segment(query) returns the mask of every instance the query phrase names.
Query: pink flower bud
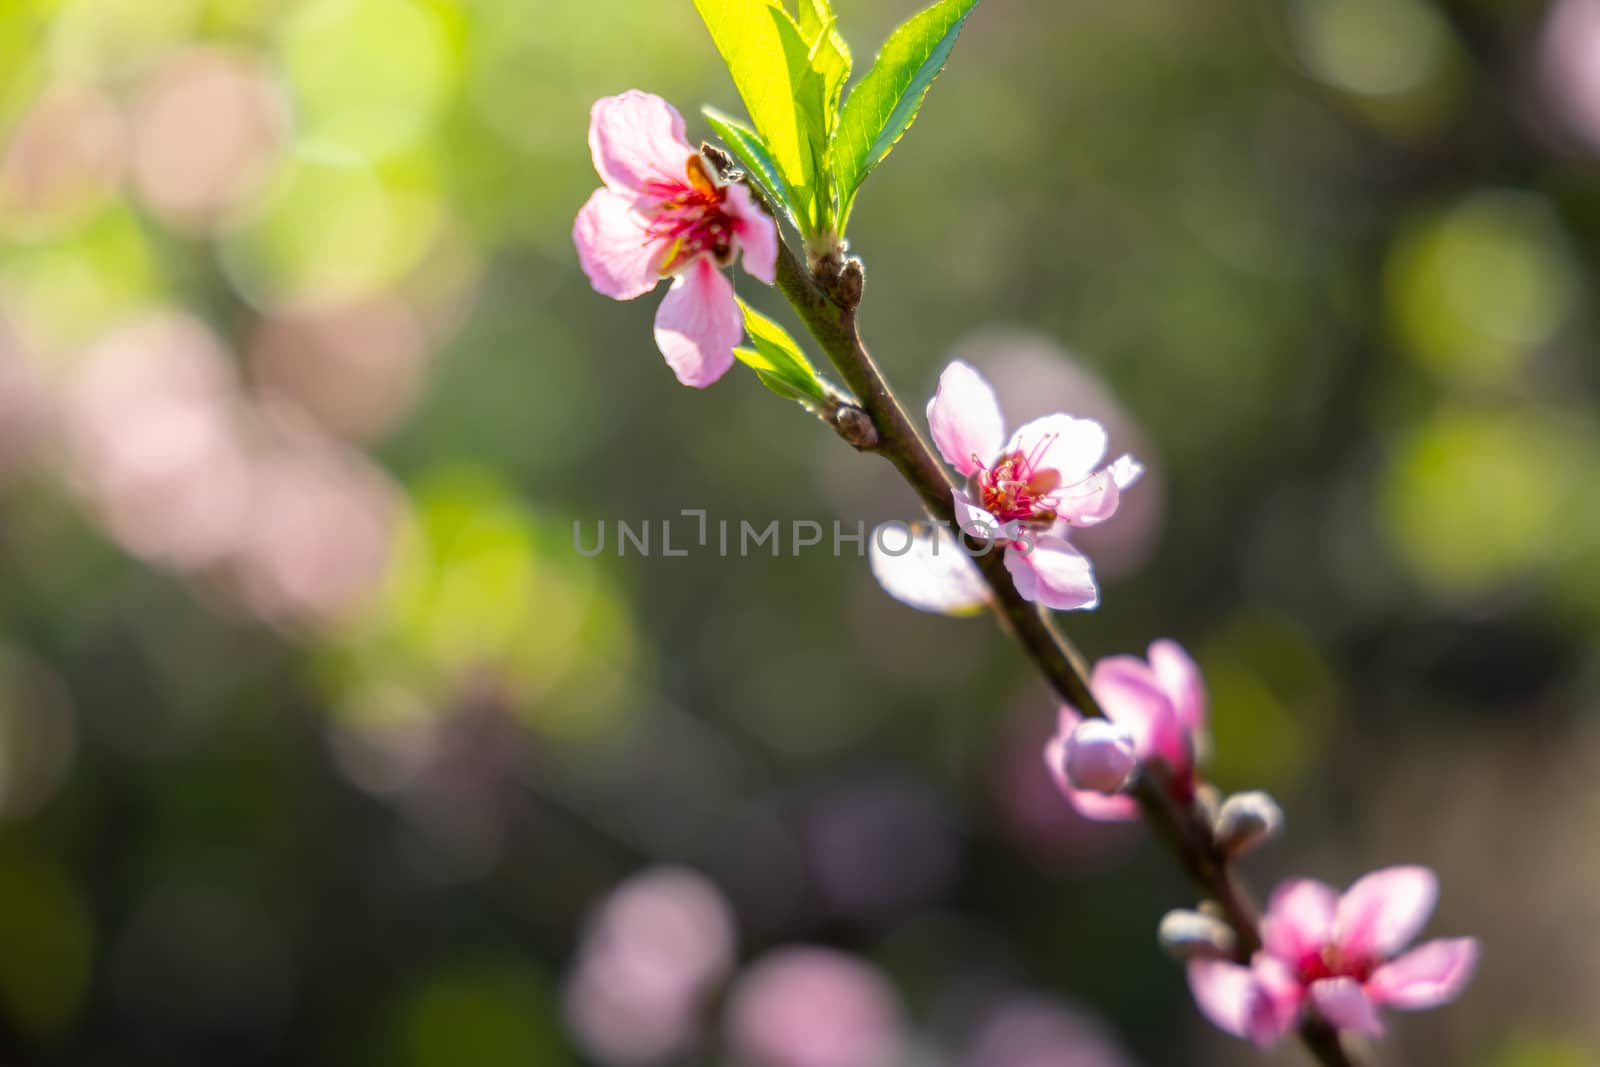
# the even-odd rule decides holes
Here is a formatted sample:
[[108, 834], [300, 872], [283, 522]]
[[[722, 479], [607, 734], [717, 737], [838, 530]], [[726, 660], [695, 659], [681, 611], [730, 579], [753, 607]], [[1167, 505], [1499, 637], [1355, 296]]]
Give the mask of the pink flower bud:
[[1138, 762], [1132, 737], [1112, 723], [1097, 718], [1081, 722], [1068, 738], [1063, 751], [1063, 770], [1068, 781], [1074, 788], [1105, 794], [1115, 794], [1124, 788], [1137, 768]]

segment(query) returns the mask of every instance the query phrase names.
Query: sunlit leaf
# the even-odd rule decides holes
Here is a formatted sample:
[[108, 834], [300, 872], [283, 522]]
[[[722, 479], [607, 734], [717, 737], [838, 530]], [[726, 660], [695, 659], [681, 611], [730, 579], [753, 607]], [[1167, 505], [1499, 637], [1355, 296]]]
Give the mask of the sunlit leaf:
[[881, 50], [873, 66], [851, 92], [842, 112], [832, 147], [832, 163], [838, 190], [840, 228], [847, 222], [856, 193], [869, 173], [886, 157], [917, 116], [927, 92], [943, 68], [960, 32], [978, 0], [941, 0], [896, 28]]
[[837, 124], [839, 107], [843, 88], [852, 70], [852, 58], [848, 45], [837, 28], [837, 19], [828, 0], [799, 0], [799, 24], [803, 37], [809, 45], [811, 66], [822, 80], [824, 92], [823, 107], [827, 133], [831, 137]]
[[754, 124], [791, 193], [791, 202], [806, 234], [814, 232], [822, 225], [823, 206], [818, 196], [827, 142], [824, 80], [811, 65], [811, 51], [796, 22], [786, 9], [770, 0], [694, 0]]
[[745, 328], [755, 345], [754, 351], [747, 348], [735, 349], [735, 356], [756, 370], [763, 383], [774, 391], [791, 399], [826, 402], [828, 392], [817, 377], [815, 369], [794, 340], [781, 325], [740, 301], [745, 323]]

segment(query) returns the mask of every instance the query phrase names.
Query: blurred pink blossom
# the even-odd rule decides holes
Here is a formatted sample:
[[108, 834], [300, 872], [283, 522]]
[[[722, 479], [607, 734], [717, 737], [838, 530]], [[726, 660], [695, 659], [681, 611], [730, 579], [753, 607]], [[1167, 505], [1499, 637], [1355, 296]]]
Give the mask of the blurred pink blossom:
[[286, 130], [286, 119], [275, 86], [250, 58], [221, 50], [196, 48], [169, 61], [138, 98], [134, 111], [131, 178], [135, 191], [152, 212], [170, 224], [190, 232], [209, 232], [260, 187]]
[[961, 1062], [962, 1067], [1130, 1067], [1132, 1061], [1101, 1023], [1083, 1013], [1066, 1008], [1043, 996], [1013, 995], [986, 1013], [979, 1025]]
[[669, 102], [635, 90], [599, 100], [593, 107], [589, 138], [594, 164], [604, 183], [581, 209], [572, 232], [582, 266], [596, 291], [619, 300], [631, 300], [652, 291], [663, 276], [675, 279], [657, 314], [655, 335], [658, 346], [681, 383], [702, 388], [718, 380], [734, 363], [733, 350], [743, 335], [743, 318], [731, 284], [721, 271], [743, 252], [745, 269], [763, 283], [773, 284], [778, 240], [775, 222], [755, 205], [744, 185], [723, 185], [708, 164], [686, 141], [684, 120]]
[[402, 509], [399, 492], [362, 454], [328, 444], [281, 443], [255, 462], [251, 471], [250, 520], [237, 537], [230, 566], [240, 581], [246, 602], [260, 616], [273, 622], [330, 623], [346, 618], [366, 603], [385, 575], [395, 528]]
[[121, 178], [126, 158], [126, 134], [123, 116], [110, 97], [90, 86], [64, 82], [46, 88], [15, 126], [0, 158], [0, 235], [10, 238], [46, 239], [77, 223], [109, 198]]
[[[1127, 738], [1138, 761], [1160, 758], [1172, 772], [1172, 784], [1181, 801], [1191, 800], [1196, 786], [1195, 763], [1199, 737], [1205, 727], [1208, 703], [1199, 669], [1181, 646], [1169, 640], [1158, 640], [1149, 647], [1147, 662], [1132, 656], [1105, 657], [1093, 666], [1090, 688], [1111, 724]], [[1076, 783], [1068, 771], [1067, 758], [1077, 739], [1078, 732], [1091, 726], [1075, 708], [1065, 705], [1060, 709], [1057, 733], [1045, 747], [1044, 759], [1059, 787], [1080, 813], [1092, 819], [1129, 820], [1138, 816], [1135, 800], [1128, 795], [1107, 795], [1093, 783]]]
[[404, 415], [420, 392], [427, 359], [427, 343], [423, 327], [409, 306], [394, 297], [373, 297], [359, 300], [286, 309], [264, 318], [248, 344], [251, 374], [259, 389], [273, 402], [290, 404], [313, 419], [322, 429], [359, 442], [378, 438]]
[[1224, 960], [1196, 960], [1189, 964], [1189, 982], [1200, 1009], [1221, 1029], [1266, 1047], [1295, 1027], [1303, 1010], [1307, 1008], [1335, 1027], [1376, 1036], [1384, 1031], [1379, 1006], [1418, 1011], [1455, 1000], [1471, 979], [1478, 959], [1478, 941], [1468, 938], [1434, 940], [1399, 956], [1430, 917], [1439, 891], [1434, 872], [1422, 867], [1393, 867], [1369, 874], [1355, 882], [1342, 896], [1324, 883], [1303, 879], [1284, 883], [1273, 894], [1262, 927], [1264, 946], [1247, 966]]
[[707, 998], [731, 971], [736, 934], [732, 910], [719, 890], [705, 877], [688, 869], [664, 867], [648, 870], [629, 879], [609, 895], [590, 919], [580, 951], [567, 983], [565, 1002], [568, 1022], [585, 1051], [600, 1061], [622, 1066], [662, 1062], [683, 1051], [695, 1037]]
[[1544, 31], [1542, 48], [1543, 72], [1546, 91], [1561, 110], [1572, 129], [1583, 137], [1594, 151], [1600, 152], [1600, 0], [1560, 0], [1553, 5]]
[[780, 948], [760, 959], [742, 975], [732, 994], [727, 1021], [729, 1046], [740, 1067], [891, 1067], [903, 1043], [899, 1002], [885, 979], [874, 969], [855, 958], [833, 950], [813, 947]]
[[239, 399], [231, 368], [216, 339], [203, 324], [186, 315], [164, 314], [135, 321], [109, 334], [93, 346], [66, 385], [64, 427], [76, 483], [111, 535], [131, 552], [147, 560], [188, 572], [216, 564], [232, 549], [249, 507], [249, 465], [237, 426]]

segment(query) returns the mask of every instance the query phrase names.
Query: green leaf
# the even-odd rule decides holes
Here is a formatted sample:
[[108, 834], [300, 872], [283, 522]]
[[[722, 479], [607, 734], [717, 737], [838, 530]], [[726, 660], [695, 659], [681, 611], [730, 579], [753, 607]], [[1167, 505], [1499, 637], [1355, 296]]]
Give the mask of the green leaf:
[[828, 124], [824, 109], [825, 89], [823, 78], [811, 65], [811, 50], [790, 12], [773, 0], [695, 0], [695, 4], [728, 68], [748, 112], [791, 194], [790, 202], [801, 223], [802, 234], [810, 235], [819, 229], [832, 208], [818, 201], [823, 183]]
[[831, 160], [838, 191], [840, 230], [847, 222], [855, 196], [867, 176], [887, 155], [912, 124], [931, 85], [942, 70], [961, 30], [978, 0], [941, 0], [899, 26], [882, 48], [872, 68], [854, 88], [844, 106], [831, 149]]
[[737, 347], [732, 351], [736, 357], [754, 370], [759, 381], [771, 391], [784, 398], [809, 405], [816, 399], [792, 386], [765, 368], [765, 361], [758, 351], [744, 347]]
[[756, 370], [763, 383], [776, 392], [795, 400], [827, 402], [828, 392], [817, 377], [814, 367], [783, 327], [740, 300], [746, 331], [755, 345], [754, 349], [743, 348], [735, 349], [735, 354], [742, 362]]
[[837, 29], [837, 18], [828, 0], [800, 0], [799, 24], [803, 37], [810, 45], [810, 64], [822, 80], [824, 93], [823, 108], [827, 133], [831, 139], [837, 124], [839, 106], [844, 86], [852, 71], [852, 57], [847, 43]]
[[774, 208], [783, 212], [797, 230], [799, 226], [791, 196], [776, 163], [758, 133], [732, 117], [710, 106], [704, 106], [702, 111], [712, 129], [743, 166], [748, 179], [753, 182]]

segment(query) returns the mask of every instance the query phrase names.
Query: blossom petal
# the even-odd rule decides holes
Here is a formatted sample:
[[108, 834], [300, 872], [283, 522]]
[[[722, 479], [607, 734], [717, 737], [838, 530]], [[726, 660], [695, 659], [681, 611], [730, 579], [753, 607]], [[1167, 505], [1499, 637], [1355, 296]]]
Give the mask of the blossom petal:
[[897, 600], [919, 610], [950, 615], [972, 614], [988, 602], [989, 590], [981, 575], [956, 539], [944, 528], [918, 523], [904, 526], [901, 531], [881, 537], [875, 531], [869, 549], [869, 562], [872, 573], [884, 590]]
[[1191, 764], [1190, 754], [1170, 702], [1147, 665], [1132, 656], [1112, 656], [1099, 660], [1092, 670], [1090, 684], [1093, 693], [1108, 717], [1133, 737], [1138, 755], [1142, 758], [1161, 757], [1175, 770], [1183, 770]]
[[1025, 599], [1055, 610], [1088, 610], [1098, 606], [1098, 590], [1094, 580], [1090, 561], [1066, 540], [1048, 535], [1036, 537], [1030, 550], [1014, 547], [1006, 549], [1004, 561], [1019, 594]]
[[1051, 494], [1058, 516], [1072, 526], [1083, 527], [1097, 525], [1114, 516], [1119, 504], [1121, 491], [1136, 482], [1144, 469], [1129, 454], [1120, 457], [1112, 464], [1082, 481], [1057, 490]]
[[594, 192], [580, 211], [574, 224], [573, 239], [584, 271], [596, 291], [617, 300], [632, 300], [654, 289], [661, 278], [656, 263], [656, 249], [648, 237], [644, 220], [633, 208], [632, 200], [607, 188], [600, 188]]
[[1380, 961], [1388, 959], [1414, 938], [1430, 916], [1437, 900], [1438, 883], [1433, 871], [1421, 866], [1402, 866], [1381, 870], [1362, 877], [1345, 892], [1338, 904], [1334, 937], [1342, 957], [1352, 961]]
[[676, 279], [659, 308], [655, 326], [655, 337], [658, 347], [681, 383], [698, 388], [706, 387], [724, 375], [734, 362], [733, 349], [743, 336], [743, 318], [731, 284], [710, 259], [702, 257]]
[[1247, 1037], [1247, 1022], [1253, 1003], [1259, 994], [1254, 975], [1248, 967], [1230, 961], [1211, 959], [1200, 959], [1189, 962], [1187, 976], [1191, 992], [1199, 1009], [1217, 1027], [1237, 1037]]
[[1193, 732], [1203, 729], [1207, 719], [1207, 698], [1202, 675], [1196, 663], [1177, 642], [1163, 638], [1149, 645], [1147, 659], [1160, 686], [1170, 701], [1181, 725], [1187, 730]]
[[1280, 1039], [1296, 1025], [1306, 992], [1292, 970], [1266, 952], [1259, 952], [1252, 958], [1251, 969], [1257, 985], [1257, 995], [1248, 1007], [1245, 1023], [1248, 1035], [1258, 1047], [1268, 1047]]
[[1282, 884], [1272, 893], [1262, 925], [1262, 936], [1267, 953], [1291, 967], [1298, 967], [1305, 957], [1320, 954], [1331, 939], [1339, 897], [1332, 887], [1313, 879], [1295, 879]]
[[967, 536], [979, 541], [990, 541], [998, 536], [1007, 535], [1006, 524], [1001, 522], [996, 516], [979, 506], [964, 492], [958, 489], [952, 491], [953, 507], [956, 529]]
[[1383, 1033], [1384, 1027], [1373, 1002], [1355, 979], [1347, 977], [1321, 979], [1312, 983], [1309, 990], [1310, 998], [1319, 1015], [1332, 1026], [1342, 1030], [1349, 1030], [1375, 1037]]
[[964, 476], [969, 476], [984, 463], [992, 462], [999, 452], [1004, 432], [1003, 420], [995, 394], [985, 379], [967, 363], [957, 360], [948, 365], [941, 375], [938, 390], [927, 406], [927, 417], [934, 441], [944, 459]]
[[1405, 1010], [1428, 1009], [1454, 1000], [1470, 981], [1476, 969], [1479, 953], [1478, 941], [1472, 938], [1432, 940], [1377, 969], [1369, 979], [1366, 988], [1369, 996], [1379, 1003]]
[[778, 243], [776, 222], [753, 201], [747, 188], [736, 183], [728, 187], [724, 209], [730, 217], [741, 249], [744, 269], [756, 279], [769, 286], [774, 284]]
[[672, 105], [660, 97], [637, 90], [631, 90], [617, 96], [601, 98], [592, 107], [589, 142], [595, 168], [604, 182], [618, 192], [637, 195], [645, 193], [650, 185], [664, 183], [686, 186], [688, 159], [697, 154], [686, 140], [684, 120]]
[[1086, 527], [1097, 525], [1115, 515], [1120, 499], [1120, 492], [1106, 469], [1083, 481], [1057, 490], [1051, 494], [1057, 515], [1071, 526]]
[[1102, 426], [1093, 420], [1057, 414], [1034, 420], [1017, 429], [1006, 448], [1007, 453], [1016, 451], [1032, 457], [1034, 469], [1058, 471], [1061, 485], [1074, 485], [1088, 479], [1104, 455], [1107, 447], [1107, 435]]

